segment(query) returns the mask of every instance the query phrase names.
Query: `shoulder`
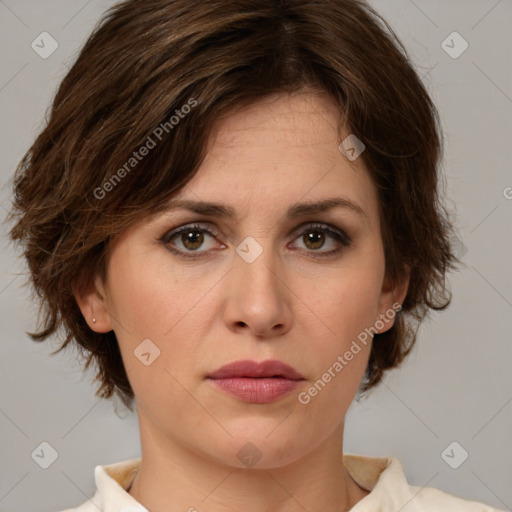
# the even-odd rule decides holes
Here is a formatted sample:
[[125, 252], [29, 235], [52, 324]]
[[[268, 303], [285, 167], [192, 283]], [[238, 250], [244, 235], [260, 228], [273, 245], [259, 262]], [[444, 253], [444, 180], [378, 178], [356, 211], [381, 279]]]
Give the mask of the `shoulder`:
[[131, 483], [141, 464], [141, 458], [129, 459], [105, 465], [96, 465], [94, 469], [94, 477], [96, 486], [96, 490], [93, 496], [77, 506], [57, 511], [59, 512], [100, 512], [104, 511], [135, 512], [147, 512], [147, 510], [132, 497], [126, 490]]
[[93, 497], [88, 499], [84, 502], [74, 507], [63, 509], [56, 512], [101, 512], [103, 509], [101, 502], [98, 499], [98, 492], [97, 490]]
[[[415, 506], [410, 508], [411, 511], [426, 512], [436, 512], [440, 510], [452, 511], [477, 512], [504, 512], [500, 510], [480, 502], [465, 499], [448, 493], [435, 488], [428, 487], [424, 488], [417, 486], [409, 486], [414, 497], [412, 501], [415, 501]], [[403, 512], [410, 509], [406, 508]]]
[[73, 508], [69, 508], [57, 511], [58, 512], [99, 512], [98, 507], [91, 502], [92, 501], [87, 501], [78, 506]]
[[362, 488], [370, 492], [352, 508], [350, 512], [437, 512], [442, 511], [459, 512], [504, 512], [483, 503], [462, 498], [432, 487], [423, 487], [409, 484], [400, 461], [394, 457], [377, 458], [350, 454], [344, 454], [345, 466], [353, 480]]

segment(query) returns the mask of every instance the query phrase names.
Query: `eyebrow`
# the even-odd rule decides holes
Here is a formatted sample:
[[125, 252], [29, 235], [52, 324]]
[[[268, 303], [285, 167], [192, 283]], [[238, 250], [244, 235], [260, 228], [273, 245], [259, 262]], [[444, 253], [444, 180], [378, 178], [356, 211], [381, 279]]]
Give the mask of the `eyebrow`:
[[[296, 203], [289, 207], [285, 215], [289, 218], [297, 218], [303, 216], [314, 214], [319, 214], [337, 208], [343, 208], [354, 212], [368, 221], [368, 217], [366, 213], [360, 206], [346, 198], [334, 197], [319, 201], [311, 202]], [[168, 202], [167, 210], [184, 209], [207, 216], [229, 219], [237, 219], [236, 210], [230, 206], [218, 203], [188, 200], [173, 199]]]

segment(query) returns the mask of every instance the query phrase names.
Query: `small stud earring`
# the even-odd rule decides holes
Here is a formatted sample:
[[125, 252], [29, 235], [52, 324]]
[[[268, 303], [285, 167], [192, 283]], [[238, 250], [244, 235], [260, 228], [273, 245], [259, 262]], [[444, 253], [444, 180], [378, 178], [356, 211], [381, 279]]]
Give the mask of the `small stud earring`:
[[96, 318], [93, 318], [92, 321], [94, 324], [96, 322]]

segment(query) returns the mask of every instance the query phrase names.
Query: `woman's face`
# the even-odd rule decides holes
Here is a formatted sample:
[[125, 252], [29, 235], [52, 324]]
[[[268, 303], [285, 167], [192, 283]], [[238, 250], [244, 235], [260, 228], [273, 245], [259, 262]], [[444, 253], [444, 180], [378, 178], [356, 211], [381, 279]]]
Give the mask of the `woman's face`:
[[[402, 302], [406, 289], [391, 289], [384, 280], [384, 254], [380, 231], [376, 190], [360, 157], [351, 162], [338, 148], [336, 107], [324, 96], [303, 93], [295, 96], [276, 95], [219, 121], [201, 169], [174, 200], [187, 200], [203, 207], [211, 202], [230, 210], [234, 216], [218, 215], [218, 208], [198, 213], [185, 209], [170, 209], [152, 220], [132, 227], [114, 244], [108, 264], [108, 281], [95, 283], [104, 300], [93, 294], [78, 300], [91, 328], [101, 333], [114, 329], [136, 399], [142, 437], [174, 450], [188, 450], [209, 460], [235, 466], [278, 467], [320, 450], [342, 433], [345, 414], [356, 393], [368, 361], [371, 339], [361, 333], [377, 324], [381, 333], [392, 327], [393, 303]], [[293, 367], [301, 380], [252, 374], [242, 364], [236, 374], [213, 380], [211, 374], [228, 363], [247, 360], [257, 362], [276, 360]], [[318, 203], [337, 199], [341, 206], [307, 210], [297, 205]], [[266, 370], [278, 374], [284, 371], [278, 366]], [[183, 233], [175, 235], [175, 230], [187, 227]]]

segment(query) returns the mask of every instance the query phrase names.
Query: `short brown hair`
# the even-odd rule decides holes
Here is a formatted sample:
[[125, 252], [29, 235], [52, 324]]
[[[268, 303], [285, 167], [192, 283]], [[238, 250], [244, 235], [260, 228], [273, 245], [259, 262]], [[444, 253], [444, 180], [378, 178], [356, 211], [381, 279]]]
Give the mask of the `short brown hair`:
[[[95, 394], [107, 399], [116, 393], [130, 409], [134, 395], [124, 368], [114, 332], [96, 333], [87, 326], [72, 292], [72, 282], [89, 287], [96, 272], [105, 279], [110, 243], [130, 226], [163, 210], [166, 201], [192, 178], [204, 158], [209, 135], [216, 120], [272, 93], [290, 93], [312, 88], [327, 93], [339, 109], [340, 135], [347, 126], [367, 147], [361, 156], [377, 188], [387, 275], [394, 283], [405, 276], [406, 264], [411, 269], [409, 289], [392, 329], [375, 336], [361, 391], [367, 391], [378, 383], [386, 370], [397, 366], [412, 349], [419, 324], [430, 309], [444, 309], [452, 299], [445, 282], [446, 272], [458, 261], [451, 249], [451, 223], [439, 197], [439, 164], [443, 147], [437, 110], [408, 58], [407, 52], [389, 25], [362, 0], [222, 0], [128, 0], [113, 6], [96, 26], [56, 93], [47, 124], [17, 167], [13, 182], [15, 196], [10, 219], [17, 219], [10, 233], [12, 240], [23, 244], [32, 283], [44, 313], [41, 331], [29, 334], [34, 341], [43, 341], [63, 326], [66, 338], [57, 353], [74, 340], [87, 357], [85, 368], [94, 360], [101, 385]], [[144, 158], [132, 162], [134, 152], [150, 141], [156, 143]], [[155, 132], [165, 136], [165, 143], [157, 143]]]

